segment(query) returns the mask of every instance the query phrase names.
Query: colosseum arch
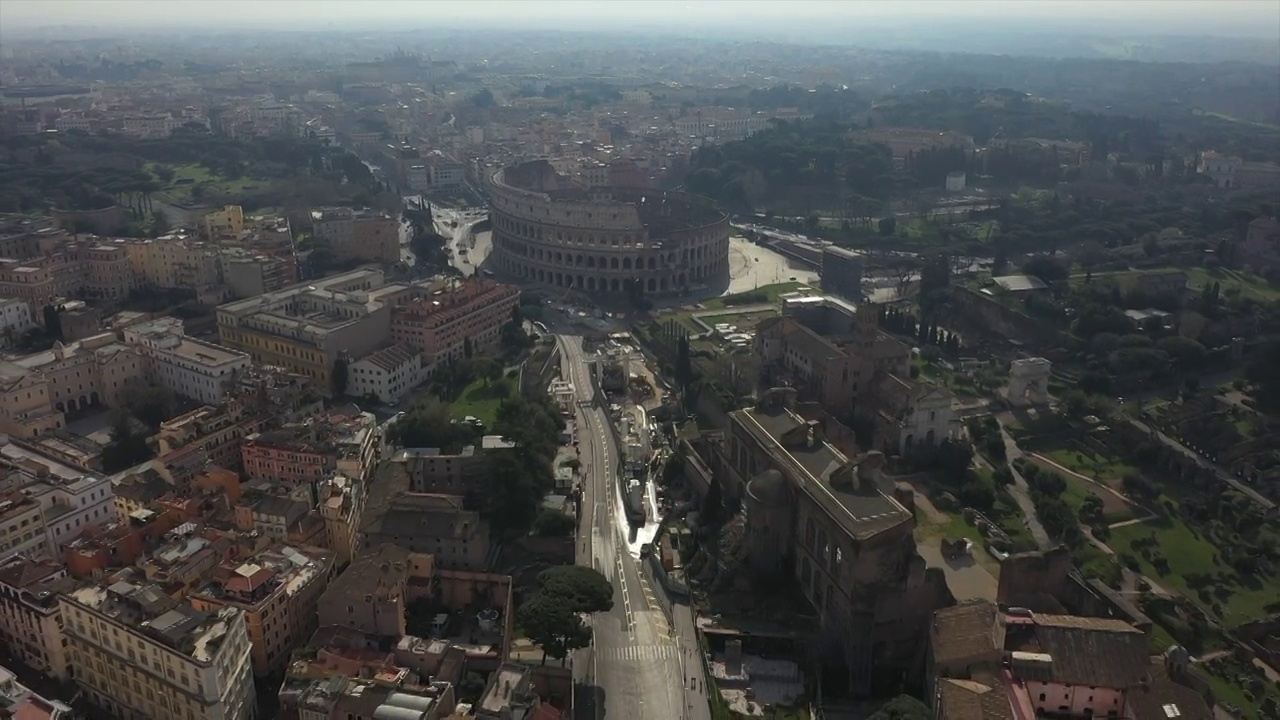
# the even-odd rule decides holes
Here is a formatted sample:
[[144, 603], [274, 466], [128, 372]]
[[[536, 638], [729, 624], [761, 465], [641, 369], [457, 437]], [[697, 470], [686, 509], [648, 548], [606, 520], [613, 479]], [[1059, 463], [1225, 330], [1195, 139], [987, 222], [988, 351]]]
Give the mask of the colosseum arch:
[[634, 280], [649, 292], [669, 292], [686, 287], [691, 278], [708, 276], [727, 261], [729, 228], [727, 216], [705, 199], [674, 191], [646, 197], [651, 192], [622, 187], [596, 188], [589, 192], [577, 189], [543, 159], [502, 168], [491, 177], [490, 190], [493, 234], [492, 267], [514, 278], [541, 278], [560, 287], [574, 287], [589, 292], [616, 292], [625, 287], [621, 277], [631, 276], [633, 271], [644, 271]]

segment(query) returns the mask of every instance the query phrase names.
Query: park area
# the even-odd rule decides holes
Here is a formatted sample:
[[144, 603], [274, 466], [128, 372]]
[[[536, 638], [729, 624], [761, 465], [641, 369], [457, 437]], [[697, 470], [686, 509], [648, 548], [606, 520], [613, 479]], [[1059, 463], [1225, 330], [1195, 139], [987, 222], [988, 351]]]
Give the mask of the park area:
[[[1156, 582], [1182, 594], [1218, 616], [1229, 628], [1276, 611], [1280, 596], [1280, 578], [1259, 573], [1246, 577], [1234, 572], [1221, 561], [1221, 551], [1216, 545], [1185, 522], [1174, 512], [1144, 522], [1112, 528], [1109, 544], [1114, 551], [1136, 558], [1142, 572]], [[1172, 501], [1166, 501], [1177, 511], [1179, 507]]]
[[477, 418], [482, 423], [484, 428], [492, 428], [497, 418], [498, 409], [502, 402], [511, 395], [511, 387], [504, 381], [492, 382], [483, 377], [474, 379], [463, 389], [456, 399], [449, 403], [451, 417], [459, 420], [469, 416]]
[[268, 181], [247, 177], [231, 179], [212, 172], [201, 164], [169, 165], [161, 165], [153, 163], [146, 167], [152, 174], [157, 176], [163, 187], [162, 192], [163, 198], [176, 204], [186, 204], [197, 203], [208, 197], [234, 196], [243, 193], [258, 191], [268, 186]]

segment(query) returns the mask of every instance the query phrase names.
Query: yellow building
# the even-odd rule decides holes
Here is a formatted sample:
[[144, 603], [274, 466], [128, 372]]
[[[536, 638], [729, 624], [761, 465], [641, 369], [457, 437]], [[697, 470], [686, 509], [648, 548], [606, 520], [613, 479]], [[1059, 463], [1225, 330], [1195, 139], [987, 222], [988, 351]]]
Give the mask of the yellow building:
[[245, 229], [244, 217], [242, 207], [235, 205], [226, 205], [221, 210], [210, 212], [204, 216], [204, 227], [205, 237], [210, 240], [216, 240], [221, 237], [230, 236], [237, 236]]
[[312, 379], [322, 392], [331, 387], [331, 371], [340, 354], [360, 357], [385, 344], [390, 338], [390, 316], [392, 299], [409, 290], [401, 286], [383, 286], [383, 274], [380, 270], [362, 269], [319, 280], [310, 285], [300, 285], [222, 305], [217, 310], [219, 341], [222, 345], [248, 353], [255, 363], [282, 367]]
[[53, 407], [49, 380], [40, 373], [7, 361], [0, 361], [0, 432], [19, 438], [31, 438], [53, 429], [61, 428], [65, 423], [64, 414]]
[[130, 241], [124, 244], [138, 284], [161, 288], [196, 288], [220, 284], [222, 280], [220, 259], [216, 248], [180, 235], [170, 235], [151, 240]]

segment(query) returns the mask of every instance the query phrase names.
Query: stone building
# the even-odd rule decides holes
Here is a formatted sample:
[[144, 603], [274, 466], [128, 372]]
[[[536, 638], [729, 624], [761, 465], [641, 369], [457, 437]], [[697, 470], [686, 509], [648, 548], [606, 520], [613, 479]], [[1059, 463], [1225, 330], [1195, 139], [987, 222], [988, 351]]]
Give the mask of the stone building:
[[892, 483], [882, 475], [883, 456], [875, 452], [853, 460], [827, 441], [818, 422], [806, 421], [795, 412], [795, 392], [787, 388], [767, 392], [758, 405], [731, 413], [726, 442], [719, 447], [724, 456], [714, 463], [722, 472], [727, 494], [742, 499], [745, 512], [747, 561], [754, 575], [777, 582], [784, 578], [799, 582], [801, 592], [817, 611], [821, 627], [818, 649], [825, 662], [847, 667], [850, 689], [855, 695], [869, 695], [879, 682], [918, 681], [928, 622], [934, 611], [955, 603], [941, 570], [927, 568], [915, 549], [913, 513], [892, 496]]

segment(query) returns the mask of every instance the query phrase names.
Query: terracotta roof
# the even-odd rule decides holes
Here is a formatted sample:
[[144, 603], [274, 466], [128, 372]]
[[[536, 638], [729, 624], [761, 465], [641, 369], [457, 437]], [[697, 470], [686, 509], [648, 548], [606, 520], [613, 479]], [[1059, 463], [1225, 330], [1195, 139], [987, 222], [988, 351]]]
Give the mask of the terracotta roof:
[[935, 612], [931, 641], [934, 659], [937, 664], [955, 663], [982, 653], [994, 653], [1001, 649], [996, 646], [994, 628], [997, 621], [997, 607], [987, 600], [977, 599]]
[[1035, 615], [1035, 639], [1042, 652], [1051, 655], [1054, 681], [1066, 684], [1113, 688], [1129, 688], [1137, 685], [1149, 669], [1149, 655], [1146, 634], [1123, 621], [1106, 618], [1091, 618], [1062, 615]]
[[33, 560], [15, 555], [4, 562], [0, 569], [0, 583], [13, 588], [25, 589], [63, 570], [62, 565], [44, 560]]
[[1162, 658], [1153, 658], [1150, 664], [1151, 679], [1149, 683], [1130, 690], [1126, 696], [1126, 702], [1130, 709], [1134, 720], [1182, 720], [1213, 720], [1214, 713], [1201, 695], [1193, 689], [1170, 678]]
[[1011, 704], [1005, 686], [993, 677], [984, 677], [976, 680], [939, 679], [938, 683], [940, 714], [950, 720], [1012, 720], [1014, 716]]

